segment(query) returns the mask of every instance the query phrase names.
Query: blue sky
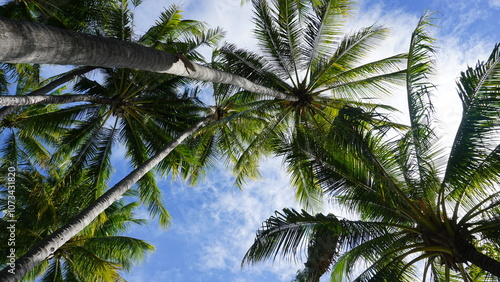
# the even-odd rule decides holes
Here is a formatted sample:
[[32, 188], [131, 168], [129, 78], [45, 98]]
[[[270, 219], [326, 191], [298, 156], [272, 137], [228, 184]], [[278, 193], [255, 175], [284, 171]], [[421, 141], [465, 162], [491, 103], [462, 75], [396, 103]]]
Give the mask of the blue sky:
[[[173, 218], [171, 227], [164, 232], [153, 224], [143, 227], [132, 227], [129, 235], [149, 241], [156, 246], [156, 251], [149, 256], [142, 265], [136, 267], [124, 277], [131, 281], [232, 281], [236, 282], [251, 281], [290, 281], [298, 269], [302, 267], [300, 262], [267, 262], [240, 269], [240, 262], [262, 221], [284, 207], [298, 207], [279, 159], [268, 159], [262, 163], [263, 180], [249, 183], [241, 192], [232, 185], [232, 179], [221, 166], [208, 172], [206, 178], [193, 188], [183, 182], [166, 179], [160, 181], [164, 194], [165, 203]], [[443, 143], [450, 144], [460, 115], [460, 106], [455, 90], [455, 79], [465, 67], [487, 58], [495, 43], [500, 41], [499, 21], [500, 15], [500, 0], [427, 0], [421, 1], [375, 0], [360, 0], [358, 13], [351, 22], [353, 28], [379, 23], [391, 28], [391, 35], [372, 58], [382, 57], [406, 51], [410, 34], [424, 10], [437, 11], [435, 35], [439, 42], [437, 73], [433, 80], [437, 84], [436, 105], [438, 116], [442, 123]], [[226, 41], [257, 51], [255, 42], [251, 35], [251, 5], [240, 6], [239, 0], [169, 1], [146, 0], [137, 10], [138, 32], [145, 31], [161, 11], [160, 7], [175, 4], [182, 5], [185, 17], [206, 22], [213, 27], [221, 25], [227, 32]], [[386, 100], [404, 112], [406, 108], [404, 99], [396, 94]], [[325, 204], [325, 212], [340, 212], [336, 207]], [[113, 158], [117, 163], [122, 157], [118, 152]], [[116, 167], [119, 176], [123, 171]], [[404, 122], [404, 114], [400, 117]]]
[[[301, 262], [266, 262], [240, 269], [240, 262], [262, 222], [276, 211], [286, 207], [300, 208], [295, 201], [280, 159], [269, 158], [260, 165], [264, 179], [248, 183], [241, 192], [233, 184], [233, 180], [222, 165], [208, 171], [206, 177], [193, 188], [182, 181], [169, 178], [158, 180], [164, 194], [164, 202], [172, 217], [172, 224], [168, 230], [162, 230], [152, 221], [148, 226], [132, 226], [127, 235], [145, 240], [155, 245], [156, 251], [148, 256], [142, 264], [123, 276], [130, 282], [151, 282], [158, 281], [177, 282], [248, 281], [290, 281], [298, 269], [302, 268]], [[410, 35], [419, 18], [426, 9], [437, 12], [435, 36], [438, 40], [437, 73], [433, 79], [439, 88], [436, 94], [436, 108], [438, 117], [442, 123], [442, 142], [449, 145], [460, 116], [460, 104], [456, 95], [454, 82], [460, 71], [480, 60], [486, 59], [496, 42], [500, 42], [500, 0], [426, 0], [416, 1], [394, 0], [358, 0], [359, 11], [353, 18], [350, 25], [354, 28], [378, 23], [386, 25], [391, 31], [390, 36], [369, 59], [384, 57], [406, 51]], [[252, 21], [251, 5], [240, 6], [240, 0], [145, 0], [136, 10], [137, 33], [141, 33], [154, 23], [163, 8], [177, 3], [183, 7], [185, 18], [203, 21], [214, 27], [221, 26], [227, 31], [226, 41], [257, 51], [256, 41], [251, 37]], [[112, 183], [120, 179], [131, 169], [124, 160], [124, 151], [118, 146], [113, 155], [114, 173]], [[397, 93], [385, 101], [405, 111], [406, 106], [404, 99]], [[334, 206], [325, 204], [324, 212], [342, 213]], [[138, 209], [138, 217], [147, 218], [147, 212], [143, 209]], [[404, 122], [404, 113], [399, 118]]]

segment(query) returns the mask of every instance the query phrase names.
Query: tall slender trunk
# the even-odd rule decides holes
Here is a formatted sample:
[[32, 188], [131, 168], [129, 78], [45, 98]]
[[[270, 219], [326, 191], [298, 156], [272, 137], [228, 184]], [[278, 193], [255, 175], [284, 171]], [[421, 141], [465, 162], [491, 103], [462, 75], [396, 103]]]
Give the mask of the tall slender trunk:
[[[82, 75], [97, 68], [95, 67], [85, 67], [81, 68], [75, 69], [66, 73], [60, 77], [54, 80], [34, 91], [25, 96], [32, 96], [45, 95], [51, 91], [69, 81], [78, 76]], [[0, 120], [4, 118], [15, 111], [20, 107], [17, 106], [5, 106], [0, 109]]]
[[287, 100], [296, 101], [295, 97], [252, 82], [242, 77], [229, 73], [220, 71], [187, 61], [184, 57], [129, 42], [69, 31], [46, 26], [35, 23], [23, 22], [0, 18], [0, 62], [75, 65], [82, 65], [113, 68], [129, 68], [182, 76], [204, 81], [235, 85], [251, 92]]
[[211, 118], [209, 116], [182, 133], [151, 158], [135, 169], [80, 213], [69, 221], [66, 225], [60, 228], [42, 240], [42, 241], [32, 248], [24, 255], [15, 261], [15, 269], [14, 274], [8, 271], [12, 269], [9, 265], [0, 272], [0, 281], [5, 282], [14, 282], [19, 280], [28, 272], [54, 252], [89, 224], [94, 219], [114, 202], [120, 198], [130, 187], [167, 156], [173, 150], [187, 138], [191, 136], [195, 133]]
[[23, 106], [39, 104], [64, 104], [76, 102], [89, 102], [101, 104], [112, 104], [113, 100], [109, 98], [98, 97], [90, 95], [44, 95], [40, 96], [14, 95], [0, 95], [0, 106]]

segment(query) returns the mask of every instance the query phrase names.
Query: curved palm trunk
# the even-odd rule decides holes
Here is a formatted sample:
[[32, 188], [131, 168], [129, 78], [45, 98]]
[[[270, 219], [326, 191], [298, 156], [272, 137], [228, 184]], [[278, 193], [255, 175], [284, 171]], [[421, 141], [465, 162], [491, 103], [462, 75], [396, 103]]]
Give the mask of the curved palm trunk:
[[[97, 68], [95, 67], [85, 67], [73, 70], [72, 70], [55, 80], [36, 90], [26, 95], [26, 96], [30, 96], [45, 95], [49, 92], [53, 90], [76, 77], [82, 75]], [[0, 120], [4, 118], [18, 109], [20, 107], [14, 106], [5, 106], [0, 109]]]
[[39, 104], [63, 104], [77, 102], [89, 102], [101, 104], [112, 104], [113, 100], [109, 98], [105, 98], [88, 95], [53, 95], [31, 96], [23, 95], [25, 96], [11, 95], [0, 95], [0, 106], [23, 106]]
[[234, 85], [255, 93], [295, 101], [295, 98], [280, 92], [254, 83], [242, 77], [229, 73], [216, 70], [190, 62], [181, 55], [176, 55], [140, 45], [124, 41], [85, 34], [50, 27], [35, 23], [23, 22], [0, 18], [0, 62], [75, 65], [82, 65], [113, 68], [129, 68], [188, 77], [199, 80]]
[[206, 118], [182, 133], [167, 145], [153, 157], [145, 162], [134, 170], [85, 209], [79, 214], [72, 219], [64, 226], [45, 238], [24, 255], [15, 261], [15, 274], [9, 272], [11, 266], [8, 266], [0, 272], [0, 281], [5, 282], [14, 282], [20, 280], [26, 273], [32, 269], [88, 225], [94, 219], [114, 202], [120, 198], [129, 188], [161, 161], [173, 150], [187, 138], [191, 136], [201, 128], [209, 118]]
[[490, 257], [485, 255], [477, 250], [473, 245], [469, 243], [464, 242], [459, 245], [460, 256], [464, 259], [471, 263], [492, 274], [500, 278], [500, 262]]

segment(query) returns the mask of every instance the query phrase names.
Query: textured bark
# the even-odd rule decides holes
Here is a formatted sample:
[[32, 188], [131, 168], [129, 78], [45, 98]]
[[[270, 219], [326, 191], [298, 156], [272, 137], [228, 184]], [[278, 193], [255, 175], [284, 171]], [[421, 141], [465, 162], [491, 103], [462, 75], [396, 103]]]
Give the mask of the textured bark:
[[500, 262], [490, 257], [485, 255], [477, 250], [471, 243], [462, 242], [459, 246], [460, 253], [459, 254], [462, 258], [468, 261], [495, 276], [500, 277]]
[[[85, 67], [77, 69], [68, 72], [62, 76], [57, 79], [34, 91], [26, 95], [29, 96], [46, 95], [46, 94], [67, 82], [68, 82], [78, 76], [86, 73], [95, 69], [97, 67]], [[18, 109], [20, 107], [14, 106], [6, 106], [0, 109], [0, 120], [4, 118]]]
[[88, 95], [53, 95], [31, 96], [4, 95], [0, 95], [0, 106], [23, 106], [39, 104], [64, 104], [76, 102], [90, 102], [100, 104], [112, 104], [113, 99], [99, 97]]
[[191, 128], [185, 131], [167, 145], [153, 157], [138, 167], [100, 197], [65, 225], [54, 232], [28, 251], [25, 255], [16, 260], [15, 265], [15, 274], [9, 273], [9, 265], [0, 272], [0, 281], [5, 282], [14, 282], [19, 280], [28, 272], [54, 252], [89, 224], [94, 219], [114, 202], [120, 198], [127, 190], [149, 171], [167, 156], [173, 150], [187, 138], [191, 136], [201, 128], [208, 119], [208, 118], [199, 122]]
[[129, 68], [182, 76], [204, 81], [235, 85], [251, 92], [293, 101], [298, 100], [294, 97], [254, 83], [242, 77], [229, 73], [216, 70], [194, 63], [188, 65], [182, 58], [176, 55], [151, 48], [128, 42], [54, 28], [34, 23], [22, 22], [0, 18], [0, 61], [14, 63], [28, 63], [74, 65], [81, 65], [114, 68]]
[[328, 271], [335, 255], [337, 250], [338, 236], [337, 236], [327, 228], [323, 227], [316, 231], [313, 238], [309, 243], [307, 257], [307, 262], [304, 264], [306, 268], [307, 277], [306, 282], [319, 282], [322, 275]]

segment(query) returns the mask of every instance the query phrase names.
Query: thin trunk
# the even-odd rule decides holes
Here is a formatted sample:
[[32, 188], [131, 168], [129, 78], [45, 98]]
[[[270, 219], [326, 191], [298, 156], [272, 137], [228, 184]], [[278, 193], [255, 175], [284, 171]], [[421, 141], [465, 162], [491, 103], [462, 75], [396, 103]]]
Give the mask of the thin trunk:
[[201, 128], [209, 118], [206, 118], [196, 124], [191, 128], [185, 131], [168, 144], [154, 156], [135, 169], [124, 178], [71, 220], [64, 226], [45, 238], [38, 244], [32, 248], [24, 255], [15, 261], [15, 265], [14, 272], [8, 264], [0, 273], [0, 281], [5, 282], [14, 282], [20, 280], [28, 272], [54, 252], [84, 228], [101, 213], [124, 194], [134, 184], [149, 171], [166, 157], [173, 150], [187, 138], [191, 136]]
[[462, 242], [459, 246], [460, 254], [459, 252], [460, 257], [477, 266], [493, 275], [500, 277], [500, 262], [490, 257], [485, 255], [477, 250], [472, 244], [466, 242]]
[[[53, 90], [76, 77], [84, 74], [97, 68], [95, 67], [85, 67], [72, 70], [66, 73], [57, 79], [52, 81], [44, 86], [26, 95], [27, 96], [32, 96], [45, 95]], [[4, 118], [18, 109], [20, 107], [14, 106], [6, 106], [0, 109], [0, 120]]]
[[295, 97], [280, 92], [254, 83], [242, 77], [229, 73], [216, 70], [187, 61], [183, 57], [140, 45], [124, 41], [85, 34], [50, 27], [35, 23], [23, 22], [0, 18], [0, 62], [75, 65], [82, 65], [113, 68], [129, 68], [188, 77], [199, 80], [234, 85], [255, 93], [287, 100], [296, 101]]
[[64, 104], [76, 102], [89, 102], [99, 104], [112, 104], [113, 100], [109, 98], [98, 97], [90, 95], [52, 95], [32, 96], [22, 95], [24, 96], [10, 95], [0, 95], [0, 106], [25, 106], [39, 104]]
[[319, 282], [322, 275], [328, 271], [336, 253], [338, 240], [338, 236], [336, 236], [327, 228], [316, 230], [313, 239], [309, 243], [307, 255], [307, 260], [305, 264], [307, 276], [307, 282]]

